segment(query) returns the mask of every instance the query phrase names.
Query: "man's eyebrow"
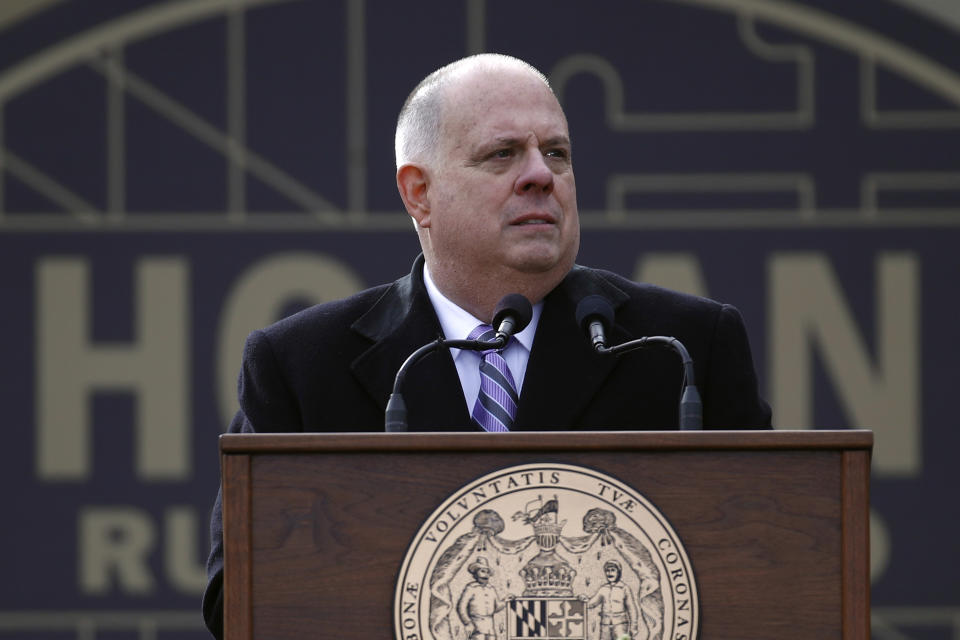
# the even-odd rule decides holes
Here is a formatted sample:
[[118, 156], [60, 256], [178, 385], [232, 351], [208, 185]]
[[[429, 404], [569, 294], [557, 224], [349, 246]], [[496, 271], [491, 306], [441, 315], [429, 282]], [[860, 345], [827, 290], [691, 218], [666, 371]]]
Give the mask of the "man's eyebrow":
[[[476, 148], [479, 150], [484, 150], [501, 147], [511, 147], [523, 144], [527, 138], [525, 137], [505, 136], [503, 137], [498, 137], [481, 144]], [[570, 146], [570, 140], [568, 136], [554, 136], [541, 141], [540, 146], [555, 146], [557, 145]]]
[[570, 146], [570, 141], [569, 137], [565, 136], [557, 136], [546, 139], [542, 142], [541, 146], [555, 146], [559, 145], [564, 146]]
[[[524, 144], [528, 137], [510, 136], [500, 136], [478, 144], [470, 150], [469, 159], [470, 157], [469, 165], [476, 165], [483, 161], [486, 155], [498, 149], [505, 148], [515, 148]], [[560, 146], [568, 148], [571, 146], [569, 137], [564, 135], [550, 137], [540, 142], [540, 148], [550, 148]]]
[[477, 161], [487, 154], [493, 152], [494, 150], [506, 147], [512, 148], [521, 144], [521, 139], [517, 137], [499, 137], [479, 143], [470, 150], [470, 157]]
[[486, 144], [482, 145], [482, 147], [486, 148], [506, 146], [510, 147], [522, 144], [523, 139], [519, 137], [498, 137], [491, 140]]

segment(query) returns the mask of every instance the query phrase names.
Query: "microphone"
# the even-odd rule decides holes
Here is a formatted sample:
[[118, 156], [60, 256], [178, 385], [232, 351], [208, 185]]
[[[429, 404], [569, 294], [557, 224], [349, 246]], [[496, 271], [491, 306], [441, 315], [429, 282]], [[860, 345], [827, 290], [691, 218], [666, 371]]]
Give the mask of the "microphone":
[[396, 373], [393, 390], [388, 401], [385, 413], [385, 432], [407, 432], [407, 410], [401, 391], [406, 375], [415, 363], [427, 355], [436, 351], [453, 348], [477, 351], [492, 349], [503, 349], [512, 336], [526, 328], [532, 318], [533, 312], [531, 303], [523, 295], [514, 293], [505, 296], [496, 304], [492, 326], [496, 329], [496, 338], [491, 341], [467, 340], [448, 340], [441, 337], [415, 350], [403, 363]]
[[576, 319], [578, 326], [587, 333], [594, 348], [598, 350], [602, 347], [606, 347], [605, 330], [614, 325], [614, 314], [612, 306], [604, 297], [594, 294], [582, 299], [576, 307]]
[[520, 294], [513, 293], [505, 296], [496, 304], [492, 325], [496, 330], [497, 339], [502, 341], [502, 346], [506, 345], [510, 337], [526, 328], [532, 318], [533, 310], [531, 303], [526, 297]]
[[606, 299], [598, 295], [590, 295], [580, 301], [576, 309], [576, 322], [587, 334], [595, 350], [601, 354], [620, 355], [629, 351], [655, 345], [663, 345], [672, 348], [682, 360], [684, 372], [684, 388], [680, 400], [678, 421], [680, 430], [702, 430], [702, 403], [695, 382], [695, 376], [692, 358], [682, 343], [674, 337], [654, 336], [643, 337], [610, 347], [606, 346], [605, 332], [606, 328], [613, 325], [614, 317], [612, 306]]

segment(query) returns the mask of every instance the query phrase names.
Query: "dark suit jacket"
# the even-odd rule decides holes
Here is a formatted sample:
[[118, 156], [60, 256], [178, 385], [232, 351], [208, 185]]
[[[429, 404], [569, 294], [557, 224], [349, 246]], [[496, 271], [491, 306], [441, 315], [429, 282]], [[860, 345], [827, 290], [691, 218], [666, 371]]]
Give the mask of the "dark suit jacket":
[[[645, 349], [618, 357], [598, 355], [575, 321], [575, 307], [583, 297], [599, 293], [614, 305], [616, 326], [607, 335], [609, 345], [648, 335], [674, 336], [684, 344], [694, 360], [697, 385], [703, 400], [704, 428], [770, 428], [770, 409], [758, 395], [757, 382], [744, 326], [738, 310], [728, 305], [627, 280], [613, 273], [576, 266], [545, 299], [520, 398], [513, 430], [652, 430], [677, 428], [682, 376], [680, 358], [667, 348]], [[386, 402], [392, 390], [395, 374], [408, 355], [440, 335], [441, 329], [422, 280], [423, 259], [421, 255], [408, 276], [339, 301], [314, 306], [250, 335], [246, 345], [239, 385], [240, 411], [230, 427], [230, 432], [280, 432], [303, 431], [346, 432], [383, 430]], [[448, 353], [434, 353], [421, 361], [408, 373], [403, 390], [410, 431], [474, 431], [455, 365]], [[212, 521], [212, 551], [208, 566], [210, 581], [203, 602], [207, 623], [217, 636], [222, 620], [222, 558], [219, 496]]]

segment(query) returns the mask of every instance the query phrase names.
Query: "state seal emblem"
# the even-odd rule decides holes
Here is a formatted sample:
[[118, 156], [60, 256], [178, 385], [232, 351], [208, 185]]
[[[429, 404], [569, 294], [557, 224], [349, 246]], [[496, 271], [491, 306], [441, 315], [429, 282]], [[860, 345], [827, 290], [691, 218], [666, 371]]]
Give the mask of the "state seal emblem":
[[695, 640], [699, 626], [699, 601], [691, 564], [680, 540], [664, 516], [636, 490], [607, 475], [585, 467], [546, 463], [509, 467], [481, 477], [454, 493], [429, 516], [413, 539], [398, 575], [394, 606], [394, 623], [396, 640], [510, 640], [530, 638], [550, 640]]

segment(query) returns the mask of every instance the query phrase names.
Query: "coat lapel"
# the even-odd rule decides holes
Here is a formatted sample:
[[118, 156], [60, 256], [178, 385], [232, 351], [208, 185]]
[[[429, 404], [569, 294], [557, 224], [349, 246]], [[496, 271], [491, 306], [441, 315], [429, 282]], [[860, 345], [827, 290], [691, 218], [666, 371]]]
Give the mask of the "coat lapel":
[[[598, 354], [591, 346], [585, 334], [577, 325], [575, 317], [577, 303], [586, 296], [596, 294], [604, 296], [616, 310], [629, 297], [624, 292], [588, 269], [576, 266], [561, 284], [547, 296], [528, 364], [515, 423], [514, 430], [566, 430], [576, 426], [579, 418], [617, 364], [616, 357]], [[624, 330], [614, 327], [608, 333], [608, 343], [618, 343], [628, 338]]]
[[[422, 346], [441, 336], [441, 329], [422, 280], [423, 257], [419, 256], [410, 274], [396, 281], [368, 312], [354, 323], [353, 330], [370, 339], [374, 343], [351, 364], [352, 373], [383, 411], [392, 391], [396, 374], [409, 355]], [[471, 423], [457, 371], [449, 352], [445, 350], [427, 355], [410, 368], [401, 391], [408, 410], [408, 423], [410, 431], [476, 430]]]

